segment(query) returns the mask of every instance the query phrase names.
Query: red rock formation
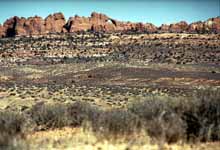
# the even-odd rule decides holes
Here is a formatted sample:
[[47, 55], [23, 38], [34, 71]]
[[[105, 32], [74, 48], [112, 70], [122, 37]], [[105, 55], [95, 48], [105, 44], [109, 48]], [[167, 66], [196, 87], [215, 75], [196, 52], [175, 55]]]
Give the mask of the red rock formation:
[[146, 23], [145, 25], [144, 23], [144, 29], [143, 27], [144, 31], [145, 31], [149, 33], [154, 33], [158, 31], [158, 28], [154, 25], [150, 23]]
[[191, 33], [220, 33], [220, 17], [215, 17], [217, 18], [211, 18], [204, 22], [201, 22], [201, 21], [190, 24], [188, 28], [188, 32]]
[[160, 28], [159, 27], [160, 32], [165, 33], [165, 32], [169, 32], [170, 26], [171, 25], [163, 24], [162, 24]]
[[212, 19], [213, 23], [212, 29], [213, 28], [212, 30], [217, 33], [220, 33], [220, 16]]
[[5, 37], [5, 31], [4, 27], [0, 24], [0, 38]]
[[211, 32], [220, 33], [220, 17], [215, 17], [217, 18], [211, 18], [204, 22], [204, 27], [207, 32]]
[[111, 32], [117, 31], [116, 30], [116, 26], [112, 23], [106, 23], [104, 26], [104, 31]]
[[76, 16], [74, 17], [69, 18], [68, 23], [67, 21], [66, 27], [69, 33], [70, 32], [82, 31], [86, 31], [90, 29], [91, 29], [92, 25], [90, 22], [89, 18]]
[[84, 31], [90, 30], [98, 32], [98, 31], [111, 32], [122, 31], [126, 31], [130, 30], [139, 31], [156, 32], [157, 30], [157, 29], [153, 24], [133, 23], [127, 22], [123, 22], [117, 21], [103, 14], [101, 14], [93, 12], [89, 18], [76, 16], [69, 19], [66, 25], [66, 27], [69, 32]]
[[20, 18], [16, 17], [15, 20], [14, 28], [15, 32], [15, 35], [19, 35], [19, 36], [24, 35], [28, 35], [31, 33], [28, 33], [24, 27], [25, 25], [26, 19], [24, 18]]
[[188, 24], [184, 21], [181, 21], [181, 22], [173, 24], [170, 25], [169, 31], [173, 33], [177, 33], [186, 32], [188, 28]]
[[15, 35], [15, 30], [16, 20], [19, 18], [15, 16], [16, 17], [13, 17], [9, 19], [8, 19], [4, 22], [3, 26], [5, 30], [5, 33], [7, 37], [10, 37]]
[[89, 19], [92, 24], [100, 25], [104, 25], [110, 18], [104, 14], [93, 12], [91, 15], [91, 17]]
[[[33, 35], [44, 34], [45, 32], [45, 21], [40, 17], [36, 16], [34, 17], [29, 17], [25, 22], [23, 27], [26, 32], [27, 35]], [[18, 33], [17, 35], [19, 35]]]
[[16, 16], [15, 17], [8, 19], [4, 24], [4, 26], [6, 30], [6, 36], [10, 37], [14, 36], [31, 35], [41, 34], [45, 33], [44, 20], [40, 17], [37, 16], [28, 18], [29, 19], [22, 18], [24, 17], [20, 18]]
[[202, 33], [206, 31], [204, 31], [205, 27], [204, 29], [204, 23], [200, 21], [199, 22], [191, 23], [188, 28], [188, 32], [191, 33]]
[[158, 31], [161, 32], [170, 32], [179, 33], [183, 32], [196, 33], [220, 33], [220, 17], [212, 18], [204, 22], [196, 22], [189, 25], [184, 21], [177, 23], [169, 25], [162, 24], [162, 26], [158, 28], [150, 23], [135, 23], [118, 21], [111, 18], [103, 14], [93, 12], [90, 17], [78, 17], [80, 16], [70, 17], [66, 24], [65, 16], [61, 13], [57, 13], [50, 15], [44, 19], [38, 16], [27, 18], [20, 18], [15, 16], [7, 20], [0, 28], [0, 37], [8, 37], [26, 35], [34, 35], [50, 33], [72, 32], [81, 31], [87, 31], [89, 30], [97, 32], [101, 31], [104, 32], [121, 32], [128, 31], [143, 32], [154, 33]]
[[16, 17], [16, 16], [7, 20], [4, 24], [4, 26], [7, 30], [7, 36], [11, 37], [12, 36], [32, 35], [35, 35], [49, 33], [53, 33], [57, 32], [60, 33], [63, 29], [64, 24], [65, 26], [65, 19], [62, 13], [55, 13], [57, 14], [49, 15], [45, 20], [42, 18], [37, 16], [33, 17], [29, 17], [28, 19]]
[[112, 19], [103, 14], [99, 14], [99, 13], [94, 12], [90, 15], [92, 16], [87, 18], [85, 17], [78, 17], [80, 16], [71, 17], [68, 21], [66, 25], [66, 27], [69, 32], [84, 31], [90, 30], [97, 31], [111, 31], [115, 30], [115, 26], [111, 23], [107, 22]]
[[46, 33], [59, 33], [63, 31], [63, 28], [66, 22], [64, 15], [61, 13], [56, 13], [52, 15], [49, 15], [45, 20], [45, 27]]
[[91, 15], [90, 19], [89, 17], [90, 23], [91, 25], [92, 23], [91, 30], [94, 31], [98, 31], [113, 32], [116, 30], [115, 20], [114, 20], [103, 14], [98, 14], [100, 13], [93, 12]]

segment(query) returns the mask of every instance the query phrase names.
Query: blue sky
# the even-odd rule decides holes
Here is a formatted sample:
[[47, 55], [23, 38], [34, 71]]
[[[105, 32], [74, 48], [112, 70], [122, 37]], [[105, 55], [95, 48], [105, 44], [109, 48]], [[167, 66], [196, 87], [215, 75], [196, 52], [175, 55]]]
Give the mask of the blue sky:
[[111, 17], [119, 20], [137, 22], [150, 22], [158, 26], [164, 23], [170, 23], [179, 21], [184, 20], [190, 23], [194, 21], [205, 20], [212, 17], [220, 16], [220, 0], [120, 0], [122, 1], [116, 0], [0, 0], [0, 23], [2, 24], [8, 18], [15, 16], [22, 16], [26, 17], [38, 15], [39, 16], [45, 17], [49, 14], [56, 12], [63, 12], [67, 20], [71, 16], [77, 14], [80, 16], [90, 16], [91, 12], [95, 11], [97, 12], [104, 13]]

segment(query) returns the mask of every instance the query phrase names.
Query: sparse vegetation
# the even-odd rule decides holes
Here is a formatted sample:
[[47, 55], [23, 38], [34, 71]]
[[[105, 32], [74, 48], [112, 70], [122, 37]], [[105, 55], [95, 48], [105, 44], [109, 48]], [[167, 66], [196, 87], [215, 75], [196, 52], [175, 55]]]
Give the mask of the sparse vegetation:
[[143, 101], [138, 101], [133, 103], [128, 109], [130, 111], [138, 116], [139, 116], [146, 131], [150, 136], [157, 139], [158, 140], [163, 140], [169, 143], [176, 142], [179, 140], [184, 140], [185, 132], [185, 123], [181, 118], [181, 114], [177, 114], [174, 109], [170, 106], [168, 101], [157, 99], [157, 97], [152, 97], [149, 99], [147, 99]]
[[220, 133], [220, 121], [219, 117], [220, 111], [220, 90], [199, 90], [194, 96], [183, 101], [175, 99], [176, 103], [174, 104], [167, 100], [155, 97], [151, 97], [141, 101], [137, 101], [131, 104], [125, 109], [116, 109], [104, 110], [85, 102], [78, 101], [72, 104], [65, 105], [63, 104], [46, 105], [44, 104], [33, 106], [33, 108], [23, 114], [5, 111], [0, 113], [0, 145], [9, 145], [12, 137], [16, 137], [18, 135], [23, 135], [27, 134], [29, 127], [27, 125], [31, 126], [36, 125], [35, 130], [41, 130], [68, 127], [82, 127], [86, 130], [87, 126], [85, 124], [90, 125], [89, 128], [91, 128], [95, 135], [102, 139], [110, 138], [114, 137], [114, 139], [131, 135], [132, 134], [138, 134], [139, 131], [145, 131], [152, 139], [161, 140], [170, 143], [181, 141], [189, 141], [194, 140], [202, 142], [205, 141], [219, 141]]
[[110, 138], [110, 140], [113, 136], [114, 138], [121, 137], [125, 137], [133, 134], [141, 130], [141, 123], [139, 117], [132, 113], [132, 112], [120, 109], [112, 109], [114, 110], [110, 110], [102, 112], [96, 122], [92, 122], [92, 128], [95, 133], [99, 136], [103, 138], [101, 139]]
[[17, 140], [16, 139], [21, 137], [24, 136], [24, 135], [28, 129], [27, 125], [26, 127], [28, 121], [25, 118], [22, 114], [19, 114], [14, 112], [4, 111], [0, 111], [0, 148], [7, 149], [14, 149], [15, 147], [13, 142]]
[[51, 128], [60, 128], [66, 126], [68, 126], [70, 123], [68, 119], [67, 113], [66, 110], [66, 106], [61, 104], [57, 105], [55, 104], [49, 105], [41, 104], [37, 104], [29, 111], [28, 112], [28, 113], [30, 117], [37, 126], [37, 130], [45, 130]]
[[[56, 145], [77, 145], [79, 141], [85, 141], [84, 145], [97, 145], [95, 143], [125, 139], [121, 144], [129, 143], [121, 149], [129, 149], [131, 145], [142, 145], [147, 141], [162, 145], [166, 144], [208, 142], [212, 143], [220, 141], [220, 92], [219, 88], [220, 82], [220, 71], [218, 54], [220, 36], [216, 34], [201, 35], [197, 34], [173, 33], [156, 34], [134, 33], [102, 33], [83, 32], [71, 34], [55, 34], [37, 36], [9, 38], [0, 40], [0, 89], [0, 145], [16, 145], [19, 139], [30, 144], [34, 140], [29, 137], [35, 137], [38, 146], [47, 144]], [[57, 139], [57, 132], [66, 134], [63, 139]], [[52, 140], [38, 135], [39, 132], [48, 135]], [[91, 135], [94, 141], [87, 143], [90, 138]], [[80, 139], [76, 138], [75, 129]], [[72, 131], [69, 133], [65, 132], [66, 129]], [[140, 149], [149, 149], [145, 147]]]
[[67, 108], [67, 110], [70, 122], [71, 122], [71, 126], [75, 127], [77, 126], [81, 126], [86, 122], [90, 122], [94, 123], [97, 122], [98, 118], [99, 118], [100, 112], [101, 111], [98, 107], [90, 105], [91, 104], [84, 102], [78, 101], [74, 103], [69, 105]]
[[209, 89], [207, 90], [201, 90], [197, 92], [192, 100], [188, 101], [189, 102], [185, 105], [188, 105], [188, 109], [186, 109], [183, 113], [183, 118], [187, 125], [187, 129], [186, 130], [188, 139], [192, 138], [197, 139], [201, 141], [219, 141], [220, 139], [220, 92], [219, 90], [215, 91]]

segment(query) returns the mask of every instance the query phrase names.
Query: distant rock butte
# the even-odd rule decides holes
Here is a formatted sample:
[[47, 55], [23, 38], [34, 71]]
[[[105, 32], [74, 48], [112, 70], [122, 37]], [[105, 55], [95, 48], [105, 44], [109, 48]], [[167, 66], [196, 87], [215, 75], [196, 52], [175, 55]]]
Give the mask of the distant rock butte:
[[106, 32], [121, 32], [132, 31], [137, 32], [158, 33], [156, 32], [163, 33], [183, 33], [181, 32], [190, 33], [220, 33], [220, 17], [213, 18], [207, 19], [209, 20], [203, 22], [201, 21], [189, 24], [184, 21], [168, 25], [164, 24], [158, 27], [150, 23], [138, 23], [124, 22], [113, 19], [104, 14], [93, 12], [90, 17], [80, 17], [78, 16], [70, 17], [67, 21], [62, 13], [57, 13], [50, 15], [44, 19], [38, 16], [26, 18], [22, 17], [18, 17], [16, 16], [9, 19], [5, 21], [3, 25], [0, 25], [0, 37], [9, 37], [20, 36], [35, 35], [53, 33], [61, 33], [83, 31]]

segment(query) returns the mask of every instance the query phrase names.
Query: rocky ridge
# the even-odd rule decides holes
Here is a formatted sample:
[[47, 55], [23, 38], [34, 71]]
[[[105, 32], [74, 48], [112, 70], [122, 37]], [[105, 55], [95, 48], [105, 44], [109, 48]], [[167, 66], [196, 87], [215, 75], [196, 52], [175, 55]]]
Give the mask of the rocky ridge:
[[37, 64], [40, 62], [48, 64], [55, 63], [76, 62], [99, 61], [122, 61], [137, 60], [145, 62], [160, 63], [185, 64], [203, 64], [220, 65], [220, 34], [183, 34], [175, 33], [153, 34], [146, 34], [110, 33], [88, 32], [75, 32], [73, 33], [64, 33], [66, 34], [58, 33], [24, 37], [6, 38], [0, 39], [0, 65], [13, 63], [20, 64], [20, 63]]
[[27, 18], [15, 16], [5, 21], [0, 27], [0, 37], [8, 37], [21, 36], [38, 35], [52, 33], [69, 33], [81, 31], [107, 32], [126, 32], [131, 31], [135, 32], [158, 33], [220, 33], [220, 17], [211, 18], [206, 21], [202, 22], [203, 21], [196, 22], [189, 24], [187, 22], [183, 21], [169, 25], [163, 24], [159, 27], [157, 27], [150, 23], [138, 23], [124, 22], [113, 19], [104, 14], [93, 12], [90, 17], [82, 17], [75, 15], [74, 17], [70, 17], [67, 21], [61, 12], [50, 15], [44, 19], [42, 17], [36, 16]]

